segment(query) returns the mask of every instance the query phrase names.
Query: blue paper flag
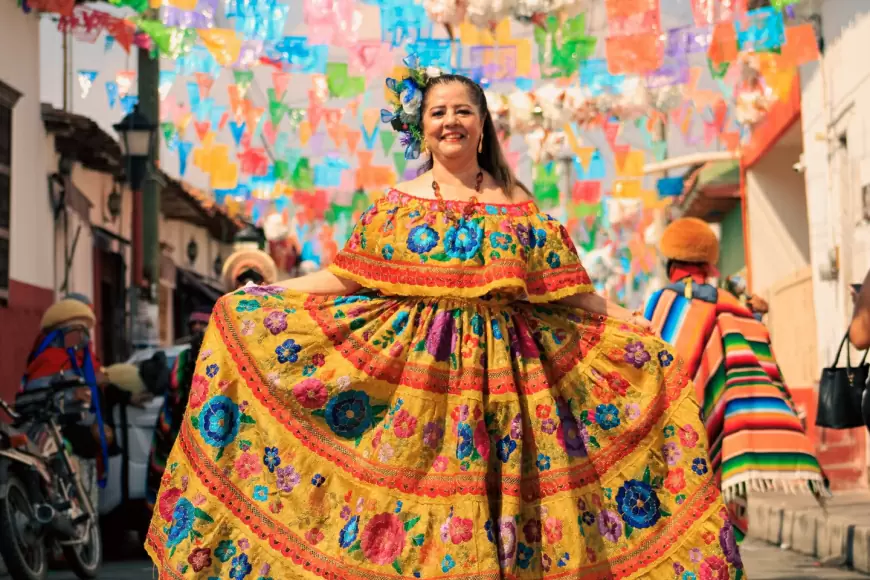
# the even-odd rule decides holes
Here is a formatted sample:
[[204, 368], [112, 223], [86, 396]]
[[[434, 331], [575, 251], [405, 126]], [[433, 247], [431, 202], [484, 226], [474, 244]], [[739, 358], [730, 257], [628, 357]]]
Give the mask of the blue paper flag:
[[118, 98], [118, 87], [117, 82], [113, 81], [106, 81], [105, 85], [108, 103], [110, 110], [114, 108]]
[[188, 82], [187, 85], [189, 104], [191, 109], [194, 110], [199, 106], [200, 102], [200, 98], [199, 87], [196, 82]]
[[657, 182], [657, 186], [658, 196], [661, 198], [679, 196], [683, 190], [684, 178], [680, 176], [678, 177], [674, 177], [660, 178]]
[[109, 52], [114, 46], [115, 42], [115, 38], [114, 37], [110, 35], [106, 35], [105, 40], [104, 50], [105, 52]]
[[190, 141], [180, 141], [178, 145], [179, 171], [179, 176], [184, 176], [186, 172], [187, 166], [188, 158], [194, 144]]
[[240, 124], [235, 121], [230, 121], [229, 126], [236, 146], [239, 146], [242, 137], [245, 131], [246, 127], [246, 123], [242, 123]]
[[138, 95], [125, 95], [120, 99], [122, 109], [125, 115], [130, 114], [138, 103]]

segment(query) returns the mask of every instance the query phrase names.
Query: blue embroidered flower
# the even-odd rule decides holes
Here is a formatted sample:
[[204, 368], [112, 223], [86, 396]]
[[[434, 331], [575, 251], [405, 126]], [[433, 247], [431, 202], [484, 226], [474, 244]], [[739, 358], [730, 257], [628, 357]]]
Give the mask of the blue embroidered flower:
[[252, 572], [252, 566], [247, 555], [243, 553], [232, 559], [232, 565], [229, 576], [234, 580], [242, 580]]
[[301, 346], [296, 343], [294, 339], [287, 339], [280, 345], [276, 347], [275, 351], [278, 357], [278, 361], [283, 364], [289, 362], [294, 363], [298, 361], [298, 355], [301, 350]]
[[255, 486], [254, 491], [252, 496], [255, 501], [265, 502], [268, 498], [268, 487], [260, 485]]
[[240, 300], [236, 307], [236, 311], [240, 313], [253, 312], [260, 308], [260, 304], [257, 300], [249, 299]]
[[281, 464], [281, 460], [279, 455], [279, 451], [277, 447], [265, 447], [264, 452], [263, 460], [264, 464], [268, 467], [269, 471], [273, 473], [276, 467]]
[[503, 340], [503, 335], [497, 320], [491, 320], [491, 325], [493, 337], [497, 340]]
[[219, 542], [214, 553], [219, 560], [224, 563], [230, 560], [237, 552], [237, 551], [231, 540], [223, 540]]
[[671, 364], [674, 359], [673, 355], [665, 350], [661, 350], [657, 355], [659, 362], [662, 367], [667, 367]]
[[609, 430], [620, 425], [619, 411], [616, 406], [609, 404], [602, 404], [597, 406], [595, 414], [595, 421], [605, 430]]
[[358, 302], [368, 301], [372, 300], [372, 296], [364, 295], [352, 295], [348, 296], [344, 296], [336, 297], [333, 301], [334, 306], [341, 306]]
[[690, 571], [685, 571], [682, 575], [681, 580], [697, 580], [697, 577], [695, 573]]
[[339, 436], [348, 439], [354, 439], [361, 435], [372, 426], [373, 415], [368, 394], [362, 391], [354, 390], [350, 390], [340, 393], [329, 400], [325, 408], [325, 420], [332, 431]]
[[707, 463], [705, 459], [701, 458], [695, 458], [692, 463], [692, 468], [693, 472], [700, 476], [705, 475], [708, 471]]
[[392, 323], [392, 328], [396, 335], [401, 335], [408, 323], [409, 319], [409, 315], [407, 311], [402, 311], [397, 314]]
[[471, 319], [470, 323], [472, 331], [476, 336], [480, 336], [483, 334], [484, 326], [484, 321], [483, 317], [479, 314], [474, 314]]
[[619, 489], [616, 498], [619, 513], [626, 524], [634, 528], [643, 529], [653, 526], [660, 519], [660, 502], [655, 492], [650, 485], [638, 480], [629, 480]]
[[199, 432], [206, 443], [217, 448], [223, 448], [234, 440], [238, 433], [240, 425], [240, 413], [238, 405], [228, 397], [220, 395], [211, 398], [203, 407], [199, 415]]
[[484, 528], [487, 533], [487, 538], [491, 543], [495, 544], [496, 540], [494, 533], [494, 528], [492, 520], [487, 520], [485, 523]]
[[206, 375], [210, 378], [214, 378], [218, 373], [220, 368], [219, 365], [215, 364], [211, 364], [207, 366], [206, 371]]
[[431, 251], [438, 243], [440, 239], [438, 232], [426, 224], [422, 224], [413, 228], [409, 233], [407, 239], [407, 245], [408, 249], [417, 254], [425, 254]]
[[496, 248], [507, 250], [514, 239], [508, 234], [500, 232], [492, 232], [489, 237], [491, 245]]
[[471, 455], [473, 450], [473, 433], [471, 427], [468, 423], [460, 422], [457, 428], [458, 441], [456, 451], [456, 458], [462, 460]]
[[394, 252], [394, 249], [392, 245], [388, 244], [383, 247], [382, 252], [382, 256], [387, 260], [391, 260], [393, 256]]
[[508, 462], [512, 453], [516, 450], [517, 446], [516, 441], [512, 440], [509, 435], [507, 435], [497, 442], [497, 454], [500, 460], [504, 463]]
[[316, 372], [318, 367], [313, 364], [306, 364], [303, 368], [302, 374], [306, 377], [312, 377]]
[[339, 533], [338, 540], [341, 548], [347, 548], [351, 546], [358, 536], [359, 528], [359, 516], [353, 516], [343, 527]]
[[543, 248], [546, 242], [547, 236], [547, 232], [543, 229], [536, 229], [532, 228], [530, 231], [531, 239], [531, 247], [534, 248], [534, 247]]
[[528, 546], [521, 542], [519, 542], [517, 550], [517, 565], [522, 569], [528, 569], [535, 551], [533, 547]]
[[443, 573], [447, 573], [455, 567], [455, 562], [451, 555], [446, 555], [443, 559], [441, 564], [441, 568]]
[[418, 217], [422, 214], [421, 213], [419, 210], [415, 210], [409, 213], [409, 218], [413, 219]]
[[324, 476], [318, 473], [313, 476], [311, 482], [314, 487], [319, 487], [323, 485], [324, 482], [325, 484], [326, 479]]
[[546, 260], [549, 266], [554, 269], [561, 267], [561, 261], [559, 255], [555, 252], [551, 251], [547, 256]]
[[544, 471], [550, 469], [551, 463], [550, 457], [546, 455], [539, 453], [537, 457], [536, 464], [539, 470]]
[[195, 509], [192, 503], [186, 498], [180, 498], [177, 502], [173, 511], [171, 526], [167, 535], [167, 547], [172, 548], [176, 547], [189, 536], [194, 524], [194, 515]]
[[451, 227], [445, 235], [444, 244], [445, 251], [448, 256], [462, 260], [467, 260], [473, 257], [479, 252], [483, 235], [483, 230], [482, 226], [475, 222], [463, 219], [456, 225]]
[[582, 514], [581, 518], [583, 523], [589, 526], [595, 523], [596, 519], [594, 513], [587, 511]]

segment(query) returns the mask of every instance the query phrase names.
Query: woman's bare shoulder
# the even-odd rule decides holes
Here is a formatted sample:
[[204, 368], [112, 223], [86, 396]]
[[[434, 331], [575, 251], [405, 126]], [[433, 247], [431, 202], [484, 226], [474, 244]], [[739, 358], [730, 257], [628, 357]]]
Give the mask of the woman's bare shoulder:
[[511, 203], [523, 203], [531, 201], [534, 201], [534, 198], [529, 191], [528, 191], [522, 186], [518, 184], [515, 184], [512, 189], [509, 196]]
[[415, 197], [434, 198], [432, 193], [431, 180], [427, 180], [424, 176], [420, 176], [415, 179], [404, 181], [395, 185], [394, 189], [398, 191]]

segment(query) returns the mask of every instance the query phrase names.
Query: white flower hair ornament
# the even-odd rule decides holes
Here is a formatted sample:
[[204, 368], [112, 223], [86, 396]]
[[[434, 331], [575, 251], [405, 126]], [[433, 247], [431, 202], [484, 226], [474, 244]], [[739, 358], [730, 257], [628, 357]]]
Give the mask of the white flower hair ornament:
[[417, 57], [413, 54], [402, 59], [406, 69], [401, 69], [397, 78], [387, 77], [386, 82], [388, 103], [393, 104], [393, 110], [381, 109], [381, 122], [390, 124], [392, 128], [400, 133], [400, 142], [405, 148], [404, 157], [408, 160], [418, 159], [421, 151], [423, 139], [422, 132], [422, 110], [423, 90], [430, 79], [440, 77], [442, 73], [440, 69], [434, 66], [424, 67], [419, 66]]

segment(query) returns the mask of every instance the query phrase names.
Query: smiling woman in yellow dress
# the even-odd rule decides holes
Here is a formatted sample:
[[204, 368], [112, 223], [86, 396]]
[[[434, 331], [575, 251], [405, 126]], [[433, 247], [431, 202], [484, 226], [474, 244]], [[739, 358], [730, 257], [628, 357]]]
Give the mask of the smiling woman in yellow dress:
[[386, 192], [363, 215], [352, 236], [329, 269], [273, 286], [247, 286], [221, 299], [215, 309], [199, 359], [187, 413], [166, 471], [146, 546], [163, 578], [348, 579], [444, 578], [470, 580], [571, 578], [583, 580], [629, 578], [724, 580], [744, 576], [732, 529], [709, 468], [704, 425], [682, 362], [632, 314], [597, 296], [564, 227], [539, 209], [505, 163], [481, 87], [468, 79], [409, 64], [405, 76], [387, 81], [397, 105], [382, 116], [400, 130], [410, 158], [424, 145], [431, 159], [422, 176]]

